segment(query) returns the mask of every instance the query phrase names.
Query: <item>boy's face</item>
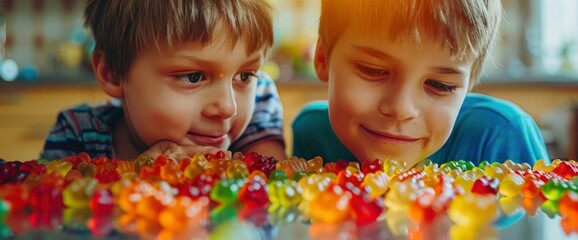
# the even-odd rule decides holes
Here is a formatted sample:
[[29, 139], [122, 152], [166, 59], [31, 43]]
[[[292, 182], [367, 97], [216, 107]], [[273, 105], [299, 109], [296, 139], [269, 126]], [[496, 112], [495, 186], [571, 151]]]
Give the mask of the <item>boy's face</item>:
[[150, 147], [157, 142], [167, 140], [182, 146], [196, 145], [217, 147], [225, 150], [239, 137], [248, 124], [254, 109], [255, 93], [257, 80], [255, 76], [263, 61], [263, 50], [247, 54], [245, 41], [239, 40], [234, 46], [228, 41], [229, 37], [223, 30], [213, 36], [216, 40], [205, 46], [197, 42], [189, 42], [172, 49], [167, 49], [160, 53], [154, 50], [142, 53], [135, 60], [126, 79], [122, 81], [124, 94], [123, 99], [126, 120], [129, 126], [132, 145], [137, 149], [144, 147], [138, 144], [144, 144]]
[[315, 61], [317, 73], [322, 81], [328, 81], [329, 95], [329, 116], [333, 128], [339, 138], [360, 161], [389, 158], [406, 162], [411, 165], [429, 156], [443, 146], [450, 134], [467, 91], [472, 60], [451, 61], [449, 49], [443, 49], [440, 44], [422, 36], [422, 46], [418, 48], [416, 44], [398, 41], [392, 41], [387, 38], [378, 39], [363, 32], [354, 27], [349, 27], [338, 40], [329, 57], [323, 50], [323, 46], [318, 46]]

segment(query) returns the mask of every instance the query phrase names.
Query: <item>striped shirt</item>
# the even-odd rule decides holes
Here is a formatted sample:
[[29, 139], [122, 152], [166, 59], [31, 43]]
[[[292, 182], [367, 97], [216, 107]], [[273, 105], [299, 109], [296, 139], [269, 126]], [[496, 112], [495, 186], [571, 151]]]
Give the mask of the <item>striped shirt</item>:
[[[123, 115], [120, 99], [111, 99], [95, 105], [83, 104], [65, 109], [59, 112], [55, 123], [46, 138], [44, 148], [39, 158], [49, 160], [60, 159], [86, 151], [91, 157], [106, 156], [111, 159], [116, 157], [112, 142], [113, 136], [113, 127], [118, 119]], [[255, 108], [248, 126], [241, 136], [230, 145], [229, 150], [233, 152], [239, 151], [244, 152], [253, 145], [266, 140], [278, 141], [284, 144], [282, 124], [283, 124], [283, 111], [279, 96], [274, 82], [267, 74], [260, 72], [258, 76], [255, 103]]]

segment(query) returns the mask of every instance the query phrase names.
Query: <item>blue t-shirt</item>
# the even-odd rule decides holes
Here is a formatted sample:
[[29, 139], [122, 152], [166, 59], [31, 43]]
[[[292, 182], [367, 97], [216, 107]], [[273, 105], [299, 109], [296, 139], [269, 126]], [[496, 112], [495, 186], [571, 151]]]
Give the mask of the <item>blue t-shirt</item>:
[[[112, 99], [96, 105], [83, 104], [62, 110], [58, 115], [56, 122], [46, 137], [44, 148], [40, 158], [50, 160], [59, 159], [86, 151], [91, 157], [106, 156], [112, 160], [115, 156], [112, 141], [113, 127], [123, 113], [120, 100]], [[284, 144], [282, 124], [283, 124], [283, 110], [275, 84], [271, 78], [263, 72], [259, 72], [255, 100], [255, 108], [248, 126], [239, 138], [232, 143], [228, 150], [234, 152], [239, 151], [243, 152], [251, 146], [266, 140], [278, 141]]]
[[[543, 159], [549, 162], [549, 157], [541, 134], [533, 118], [519, 107], [510, 102], [479, 94], [468, 93], [458, 115], [457, 119], [449, 139], [438, 151], [428, 158], [438, 164], [454, 160], [463, 160], [470, 161], [477, 165], [482, 161], [497, 162], [502, 162], [509, 159], [519, 163], [525, 162], [532, 165], [536, 160]], [[315, 101], [304, 107], [295, 119], [292, 125], [293, 131], [293, 155], [308, 159], [318, 156], [322, 156], [325, 162], [334, 162], [340, 159], [351, 161], [357, 159], [337, 137], [332, 128], [329, 121], [327, 101]]]

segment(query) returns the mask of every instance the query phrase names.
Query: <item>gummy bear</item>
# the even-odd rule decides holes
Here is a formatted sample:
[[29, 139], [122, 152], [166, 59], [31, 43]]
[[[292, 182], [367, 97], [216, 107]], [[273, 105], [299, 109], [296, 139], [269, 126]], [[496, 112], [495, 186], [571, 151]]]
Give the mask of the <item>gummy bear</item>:
[[377, 221], [384, 211], [385, 207], [383, 199], [379, 198], [372, 198], [367, 190], [355, 186], [351, 183], [347, 183], [346, 187], [352, 194], [351, 202], [350, 202], [353, 215], [355, 220], [358, 225], [364, 225], [372, 223]]
[[309, 209], [313, 220], [325, 223], [339, 223], [344, 221], [350, 217], [350, 211], [351, 205], [350, 203], [352, 196], [351, 192], [344, 190], [341, 186], [337, 185], [331, 185], [322, 192], [317, 195], [310, 203]]
[[365, 177], [363, 181], [360, 186], [366, 190], [369, 194], [371, 198], [376, 198], [385, 194], [389, 187], [389, 180], [388, 176], [382, 171], [380, 169], [379, 171], [373, 172], [368, 173]]
[[193, 156], [193, 157], [190, 162], [184, 170], [184, 176], [188, 178], [194, 178], [200, 174], [205, 172], [210, 167], [208, 161], [202, 154], [198, 153]]
[[229, 160], [228, 163], [229, 163], [227, 168], [226, 171], [228, 177], [231, 178], [235, 177], [240, 178], [244, 178], [248, 176], [249, 175], [249, 171], [246, 165], [243, 161], [239, 160]]
[[188, 228], [195, 227], [190, 225], [192, 225], [200, 223], [208, 217], [208, 207], [209, 203], [208, 198], [204, 197], [199, 198], [195, 200], [191, 200], [190, 198], [184, 197], [176, 197], [174, 204], [164, 209], [159, 215], [159, 222], [162, 227], [167, 230], [174, 232], [182, 232]]
[[500, 184], [498, 179], [491, 177], [487, 176], [483, 176], [479, 178], [474, 182], [474, 183], [471, 190], [472, 193], [481, 194], [489, 194], [496, 195], [498, 192], [499, 184]]
[[549, 200], [553, 201], [557, 201], [568, 191], [573, 187], [575, 191], [576, 186], [574, 184], [570, 183], [565, 180], [554, 179], [550, 179], [543, 187], [542, 185], [542, 192], [545, 197]]
[[268, 186], [269, 192], [269, 196], [271, 203], [279, 205], [285, 207], [290, 207], [298, 205], [302, 200], [302, 190], [296, 181], [289, 179], [282, 181], [275, 180], [270, 182]]
[[506, 174], [499, 185], [498, 192], [503, 196], [509, 197], [513, 197], [518, 195], [521, 193], [522, 187], [524, 184], [524, 178], [518, 174], [510, 173]]
[[83, 178], [69, 184], [62, 192], [63, 200], [65, 205], [70, 208], [81, 208], [88, 207], [89, 201], [93, 191], [97, 184], [96, 180], [92, 178]]
[[107, 215], [112, 213], [115, 207], [113, 194], [111, 190], [107, 188], [97, 188], [93, 193], [89, 202], [89, 208], [93, 211], [95, 215]]
[[210, 196], [211, 199], [222, 204], [228, 204], [236, 202], [238, 199], [237, 197], [241, 187], [244, 183], [244, 179], [232, 178], [225, 178], [217, 182], [211, 191]]
[[576, 176], [578, 176], [578, 167], [576, 164], [572, 164], [566, 161], [561, 161], [558, 166], [553, 169], [552, 172], [568, 180]]
[[267, 191], [267, 186], [265, 180], [260, 177], [261, 176], [257, 176], [252, 178], [242, 186], [239, 195], [239, 200], [249, 207], [254, 208], [261, 208], [267, 206], [269, 203], [269, 197]]
[[448, 211], [448, 213], [451, 219], [456, 225], [472, 227], [477, 227], [491, 224], [499, 215], [499, 211], [497, 199], [494, 195], [483, 195], [468, 193], [457, 196], [455, 198], [450, 204]]

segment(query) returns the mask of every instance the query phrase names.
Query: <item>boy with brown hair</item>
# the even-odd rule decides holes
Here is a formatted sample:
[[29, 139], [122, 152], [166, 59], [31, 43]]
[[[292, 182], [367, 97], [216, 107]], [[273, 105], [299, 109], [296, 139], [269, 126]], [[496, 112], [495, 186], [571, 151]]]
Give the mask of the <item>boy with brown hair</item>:
[[273, 43], [273, 33], [271, 7], [266, 0], [179, 0], [157, 1], [122, 0], [89, 0], [85, 10], [85, 25], [92, 30], [96, 44], [92, 57], [93, 70], [103, 91], [114, 99], [106, 103], [97, 106], [83, 105], [64, 110], [59, 114], [56, 124], [47, 137], [42, 158], [57, 159], [87, 151], [92, 157], [101, 156], [123, 159], [133, 159], [142, 154], [152, 157], [165, 154], [178, 160], [185, 156], [192, 156], [196, 153], [215, 153], [222, 150], [249, 152], [254, 151], [281, 159], [285, 157], [282, 130], [282, 109], [275, 86], [270, 78], [259, 71]]
[[498, 29], [503, 8], [498, 0], [471, 1], [467, 0], [432, 1], [407, 0], [322, 0], [319, 36], [314, 62], [316, 71], [320, 80], [328, 83], [329, 102], [315, 102], [306, 106], [293, 122], [294, 155], [305, 158], [322, 156], [327, 163], [340, 159], [364, 161], [387, 158], [403, 161], [412, 166], [426, 158], [440, 164], [452, 160], [466, 160], [474, 163], [511, 160], [532, 163], [539, 159], [549, 159], [540, 133], [533, 119], [520, 108], [509, 102], [478, 94], [468, 93], [476, 84], [489, 51], [498, 37]]

